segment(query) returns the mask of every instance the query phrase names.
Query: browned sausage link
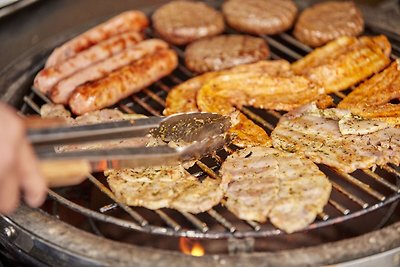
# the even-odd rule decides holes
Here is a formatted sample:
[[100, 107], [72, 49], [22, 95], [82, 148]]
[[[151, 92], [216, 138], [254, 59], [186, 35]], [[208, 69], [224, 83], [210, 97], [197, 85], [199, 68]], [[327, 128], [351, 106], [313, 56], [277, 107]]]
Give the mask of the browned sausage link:
[[113, 71], [131, 63], [132, 62], [140, 59], [149, 54], [151, 54], [160, 49], [164, 48], [164, 49], [168, 48], [168, 44], [162, 40], [156, 39], [150, 39], [142, 42], [107, 59], [99, 62], [79, 71], [68, 77], [62, 80], [52, 88], [49, 95], [53, 102], [60, 104], [67, 104], [70, 96], [76, 87], [87, 82], [96, 80], [104, 77]]
[[99, 61], [106, 59], [115, 54], [140, 42], [143, 38], [142, 34], [135, 32], [128, 32], [110, 38], [95, 45], [81, 52], [61, 63], [57, 65], [46, 68], [39, 72], [35, 78], [34, 86], [42, 92], [45, 93], [49, 92], [54, 85], [64, 78], [79, 70], [89, 66]]
[[158, 51], [113, 72], [105, 78], [84, 84], [78, 87], [71, 96], [69, 103], [71, 110], [76, 114], [81, 114], [103, 108], [115, 104], [120, 100], [132, 94], [137, 92], [161, 78], [171, 73], [177, 67], [177, 55], [172, 49], [162, 49]]
[[95, 27], [89, 30], [67, 42], [60, 47], [55, 49], [49, 57], [46, 63], [46, 67], [54, 66], [62, 62], [80, 52], [112, 36], [129, 31], [141, 31], [148, 26], [149, 22], [145, 14], [140, 11], [126, 11]]

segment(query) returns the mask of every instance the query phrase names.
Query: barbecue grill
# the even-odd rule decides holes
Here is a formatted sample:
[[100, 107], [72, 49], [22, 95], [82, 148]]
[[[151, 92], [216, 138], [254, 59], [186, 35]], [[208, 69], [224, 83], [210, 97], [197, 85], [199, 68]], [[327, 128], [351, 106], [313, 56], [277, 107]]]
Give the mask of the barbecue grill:
[[[243, 221], [237, 218], [221, 205], [198, 215], [167, 209], [153, 211], [137, 207], [129, 207], [118, 201], [108, 187], [103, 174], [90, 175], [86, 181], [78, 186], [49, 190], [49, 198], [40, 210], [21, 206], [14, 215], [0, 217], [0, 241], [10, 253], [18, 256], [21, 261], [40, 266], [117, 266], [121, 265], [140, 266], [284, 266], [322, 265], [353, 261], [346, 264], [366, 264], [367, 260], [377, 260], [388, 266], [400, 266], [400, 220], [395, 214], [400, 195], [400, 169], [394, 165], [388, 164], [382, 167], [346, 174], [321, 165], [321, 169], [329, 177], [333, 188], [330, 200], [315, 222], [301, 232], [288, 235], [268, 223], [262, 224], [251, 221]], [[41, 44], [41, 50], [31, 52], [2, 74], [0, 98], [19, 108], [21, 114], [38, 114], [41, 106], [50, 100], [32, 87], [33, 76], [41, 69], [52, 49], [79, 32], [73, 32]], [[161, 115], [165, 105], [165, 98], [173, 86], [194, 76], [183, 64], [183, 47], [172, 46], [181, 61], [175, 72], [138, 93], [119, 102], [113, 107], [127, 113], [139, 113], [147, 115]], [[285, 59], [292, 62], [306, 55], [311, 49], [298, 41], [287, 32], [272, 36], [261, 36], [270, 46], [272, 59]], [[217, 177], [219, 167], [223, 160], [237, 148], [226, 145], [225, 149], [197, 162], [189, 171], [201, 180], [206, 175]], [[392, 45], [392, 60], [400, 56], [400, 36], [381, 21], [375, 24], [368, 15], [372, 8], [364, 7], [367, 24], [365, 34], [387, 33]], [[240, 110], [269, 133], [284, 113], [244, 107]], [[207, 254], [197, 258], [179, 252], [179, 242], [200, 242]], [[350, 89], [332, 95], [337, 104], [350, 91]], [[222, 1], [208, 1], [212, 6], [219, 7]], [[150, 28], [146, 33], [150, 37], [157, 37]], [[304, 7], [310, 3], [302, 0], [298, 5]], [[154, 7], [143, 9], [150, 14]], [[394, 20], [400, 22], [400, 11]], [[232, 29], [227, 29], [227, 33], [235, 33]]]

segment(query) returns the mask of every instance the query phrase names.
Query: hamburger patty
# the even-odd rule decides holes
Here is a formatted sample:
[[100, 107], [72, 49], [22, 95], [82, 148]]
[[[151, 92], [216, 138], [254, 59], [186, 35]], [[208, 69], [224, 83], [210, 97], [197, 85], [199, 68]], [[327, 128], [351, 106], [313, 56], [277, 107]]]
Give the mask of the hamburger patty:
[[282, 32], [288, 29], [292, 26], [297, 13], [297, 8], [294, 2], [290, 0], [248, 0], [244, 1], [240, 0], [229, 0], [224, 3], [222, 9], [227, 23], [233, 28], [239, 31], [255, 34], [274, 34]]
[[224, 22], [222, 14], [216, 10], [203, 3], [187, 1], [174, 1], [160, 7], [160, 8], [156, 10], [152, 17], [153, 25], [155, 29], [162, 37], [162, 38], [171, 43], [178, 45], [183, 45], [203, 37], [216, 35], [220, 33], [224, 30]]
[[330, 2], [320, 3], [304, 10], [300, 15], [294, 30], [294, 36], [300, 41], [313, 47], [320, 46], [341, 36], [357, 36], [363, 31], [364, 25], [362, 14], [353, 2], [340, 2], [332, 1]]
[[269, 56], [269, 49], [266, 43], [260, 38], [243, 35], [222, 35], [220, 36], [212, 37], [196, 41], [188, 46], [185, 51], [185, 65], [191, 70], [198, 73], [221, 70], [229, 68], [238, 65], [256, 62], [260, 60], [265, 59]]

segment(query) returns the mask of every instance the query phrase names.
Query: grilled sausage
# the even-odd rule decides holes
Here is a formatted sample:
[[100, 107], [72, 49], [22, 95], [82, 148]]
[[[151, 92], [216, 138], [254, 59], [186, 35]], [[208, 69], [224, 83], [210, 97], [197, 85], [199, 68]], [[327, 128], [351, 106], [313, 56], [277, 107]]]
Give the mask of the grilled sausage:
[[76, 87], [89, 81], [93, 81], [104, 77], [113, 71], [124, 66], [129, 64], [134, 61], [140, 59], [149, 54], [153, 53], [157, 50], [164, 48], [168, 48], [168, 44], [162, 40], [156, 39], [151, 39], [142, 42], [115, 55], [110, 58], [83, 69], [62, 80], [51, 89], [50, 93], [50, 97], [54, 103], [67, 104], [70, 96]]
[[81, 114], [103, 108], [115, 104], [120, 100], [134, 93], [139, 91], [159, 79], [169, 74], [176, 68], [178, 61], [176, 53], [170, 49], [162, 49], [158, 51], [113, 72], [106, 77], [92, 82], [89, 82], [78, 87], [70, 97], [69, 104], [72, 111], [76, 114]]
[[67, 42], [60, 47], [55, 49], [49, 57], [46, 63], [46, 67], [54, 66], [62, 62], [80, 52], [100, 42], [118, 34], [129, 31], [141, 31], [148, 26], [149, 22], [145, 14], [139, 11], [128, 11], [122, 13], [99, 25], [89, 30]]
[[39, 90], [44, 93], [48, 93], [54, 85], [64, 78], [79, 70], [89, 66], [97, 62], [105, 59], [129, 47], [130, 47], [143, 40], [143, 36], [137, 32], [128, 32], [123, 34], [116, 36], [101, 42], [78, 54], [57, 65], [46, 68], [39, 72], [35, 78], [34, 85]]

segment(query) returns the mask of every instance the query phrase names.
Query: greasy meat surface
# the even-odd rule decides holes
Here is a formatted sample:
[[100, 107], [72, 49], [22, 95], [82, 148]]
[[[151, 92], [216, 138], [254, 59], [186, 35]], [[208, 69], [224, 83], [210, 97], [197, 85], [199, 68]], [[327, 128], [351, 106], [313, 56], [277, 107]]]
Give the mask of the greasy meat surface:
[[300, 15], [296, 23], [293, 34], [300, 41], [313, 47], [320, 46], [341, 36], [356, 36], [363, 32], [364, 26], [364, 21], [361, 12], [353, 2], [327, 1], [329, 2], [318, 3], [304, 10]]
[[171, 73], [177, 65], [177, 55], [172, 49], [161, 49], [153, 53], [146, 56], [141, 59], [114, 71], [107, 76], [101, 79], [83, 84], [74, 91], [69, 100], [69, 104], [71, 109], [74, 113], [79, 115], [88, 112], [100, 109], [115, 104], [120, 100], [132, 94], [137, 92], [161, 78]]
[[366, 118], [383, 120], [395, 124], [400, 125], [400, 103], [391, 103], [391, 101], [395, 101], [400, 99], [400, 60], [396, 59], [390, 66], [380, 73], [375, 75], [365, 82], [360, 85], [339, 103], [338, 108], [348, 109], [355, 114]]
[[304, 155], [317, 163], [322, 163], [349, 174], [357, 169], [366, 169], [378, 165], [383, 165], [390, 162], [399, 166], [400, 160], [400, 129], [392, 127], [389, 123], [365, 119], [352, 115], [348, 110], [332, 109], [320, 110], [314, 105], [307, 105], [288, 113], [283, 116], [274, 130], [271, 135], [274, 147]]
[[297, 8], [294, 2], [290, 0], [248, 0], [244, 1], [240, 0], [228, 0], [223, 4], [222, 9], [226, 20], [229, 25], [236, 30], [254, 34], [276, 34], [284, 31], [288, 29], [292, 26], [297, 13]]
[[211, 80], [202, 87], [199, 92], [197, 98], [198, 105], [202, 111], [208, 110], [216, 112], [220, 110], [224, 112], [234, 105], [240, 107], [246, 105], [265, 109], [290, 110], [307, 103], [318, 100], [324, 89], [314, 84], [309, 80], [302, 76], [291, 75], [286, 77], [284, 76], [278, 76], [274, 77], [260, 73], [233, 73], [219, 76]]
[[72, 93], [78, 86], [87, 82], [96, 80], [104, 77], [111, 73], [111, 72], [142, 58], [159, 50], [168, 48], [168, 44], [162, 40], [156, 39], [150, 39], [141, 42], [134, 46], [99, 62], [94, 63], [87, 67], [76, 72], [57, 83], [50, 91], [49, 95], [52, 101], [55, 103], [67, 104], [70, 96]]
[[224, 30], [224, 21], [221, 13], [204, 3], [188, 1], [173, 1], [162, 6], [154, 12], [152, 19], [153, 25], [156, 31], [166, 40], [171, 43], [179, 45], [183, 45], [203, 37], [216, 35], [220, 33]]
[[330, 42], [324, 46], [316, 49], [303, 58], [292, 64], [293, 71], [297, 74], [306, 76], [313, 82], [325, 88], [325, 93], [330, 93], [340, 91], [348, 88], [367, 78], [373, 74], [377, 73], [387, 66], [390, 62], [389, 58], [391, 49], [391, 45], [385, 36], [382, 35], [374, 37], [362, 37], [358, 38], [352, 37], [342, 37]]
[[223, 180], [228, 186], [225, 196], [226, 200], [225, 204], [229, 210], [241, 219], [265, 222], [268, 218], [277, 227], [289, 233], [303, 229], [315, 220], [317, 214], [322, 211], [329, 198], [331, 185], [326, 177], [313, 162], [294, 154], [281, 151], [271, 148], [257, 147], [240, 150], [230, 155], [222, 165], [220, 172]]
[[61, 62], [57, 65], [46, 68], [40, 71], [35, 78], [34, 84], [41, 92], [46, 93], [50, 91], [53, 87], [55, 85], [64, 78], [99, 61], [104, 60], [134, 45], [143, 40], [143, 36], [137, 32], [128, 32], [112, 37], [97, 44], [79, 53], [72, 57], [67, 59], [63, 62]]
[[195, 177], [191, 175], [181, 166], [162, 166], [158, 167], [141, 168], [118, 170], [110, 170], [105, 172], [109, 186], [119, 200], [128, 205], [133, 206], [141, 206], [149, 209], [172, 208], [182, 211], [194, 213], [202, 212], [210, 209], [221, 201], [223, 194], [223, 189], [221, 181], [214, 180], [208, 177], [201, 182]]
[[262, 73], [274, 76], [288, 75], [291, 73], [289, 61], [281, 60], [272, 60], [270, 61], [261, 61], [250, 64], [240, 65], [227, 70], [216, 72], [209, 72], [192, 78], [174, 87], [168, 94], [166, 101], [166, 108], [163, 113], [165, 115], [171, 115], [177, 113], [195, 111], [199, 111], [196, 102], [197, 91], [208, 81], [220, 75], [231, 73], [243, 73], [247, 72], [258, 73]]
[[126, 11], [110, 19], [105, 22], [94, 27], [65, 43], [61, 46], [55, 49], [46, 61], [46, 68], [52, 66], [59, 64], [67, 59], [92, 46], [115, 35], [117, 35], [129, 31], [141, 32], [148, 26], [149, 22], [145, 14], [140, 11]]
[[238, 65], [251, 63], [266, 59], [269, 55], [269, 48], [263, 39], [245, 35], [221, 35], [218, 36], [202, 39], [192, 43], [185, 50], [185, 63], [188, 68], [189, 69], [197, 73], [202, 73], [210, 71], [216, 71], [230, 68]]

